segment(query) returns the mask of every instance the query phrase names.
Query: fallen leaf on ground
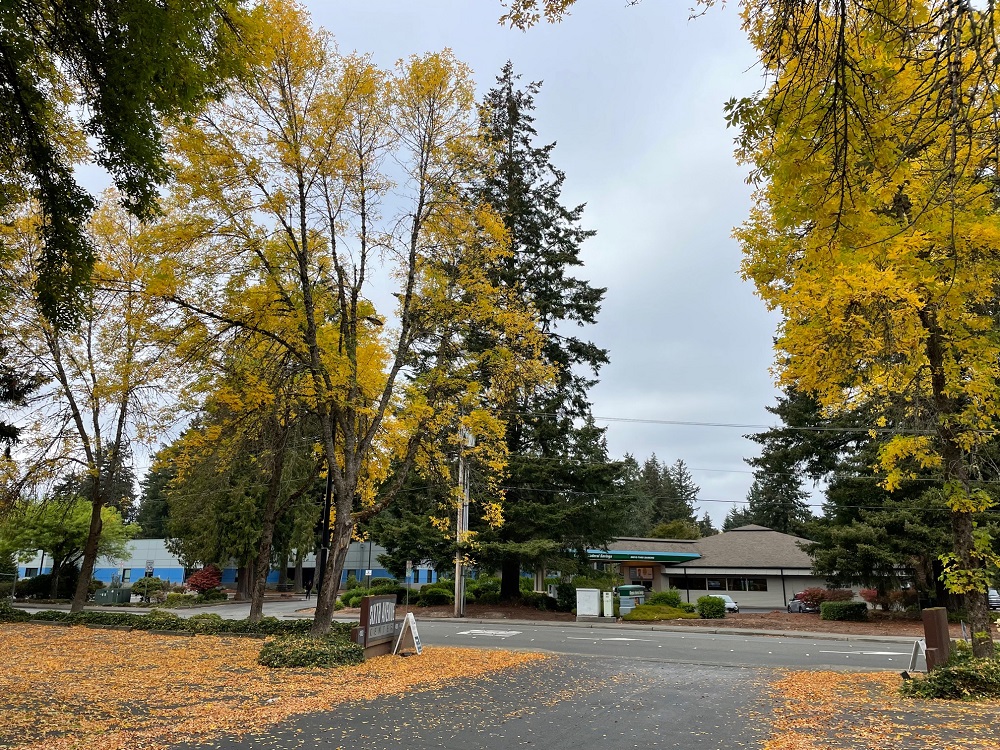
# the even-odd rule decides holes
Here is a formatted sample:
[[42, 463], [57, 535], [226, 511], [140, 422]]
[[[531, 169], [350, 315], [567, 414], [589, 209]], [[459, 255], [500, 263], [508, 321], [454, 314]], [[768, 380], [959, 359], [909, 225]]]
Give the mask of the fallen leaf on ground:
[[13, 624], [0, 627], [0, 747], [36, 750], [134, 750], [160, 748], [170, 743], [204, 739], [222, 733], [245, 733], [263, 730], [294, 714], [326, 710], [346, 701], [365, 701], [410, 691], [427, 690], [450, 680], [506, 670], [546, 657], [540, 654], [453, 648], [427, 647], [422, 655], [406, 658], [387, 656], [371, 660], [360, 666], [335, 669], [269, 669], [255, 663], [262, 640], [221, 636], [182, 637], [86, 628]]

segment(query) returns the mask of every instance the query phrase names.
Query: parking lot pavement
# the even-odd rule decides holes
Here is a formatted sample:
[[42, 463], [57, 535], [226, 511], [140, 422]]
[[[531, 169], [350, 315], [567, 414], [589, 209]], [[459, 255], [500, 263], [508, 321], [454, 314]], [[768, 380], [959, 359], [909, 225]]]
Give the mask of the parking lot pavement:
[[[615, 660], [557, 657], [515, 670], [367, 703], [344, 704], [328, 712], [299, 716], [275, 726], [269, 733], [212, 739], [211, 746], [219, 750], [317, 748], [345, 750], [469, 750], [474, 747], [507, 750], [536, 747], [551, 750], [620, 750], [638, 748], [698, 750], [732, 750], [761, 747], [766, 736], [764, 685], [772, 674], [767, 670], [672, 665], [634, 661], [625, 666]], [[198, 746], [178, 745], [175, 750], [192, 750]]]

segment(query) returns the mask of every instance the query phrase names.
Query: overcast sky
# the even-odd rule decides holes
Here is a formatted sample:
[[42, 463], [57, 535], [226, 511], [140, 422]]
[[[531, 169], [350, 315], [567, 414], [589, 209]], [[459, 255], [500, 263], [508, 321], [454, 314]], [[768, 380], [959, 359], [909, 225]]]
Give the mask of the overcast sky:
[[[722, 104], [731, 97], [746, 96], [759, 87], [759, 76], [735, 7], [717, 8], [697, 20], [688, 20], [690, 3], [652, 0], [627, 8], [625, 0], [581, 0], [564, 23], [518, 32], [497, 25], [503, 8], [497, 0], [307, 0], [314, 22], [333, 33], [342, 52], [368, 52], [379, 65], [389, 66], [401, 57], [449, 47], [473, 69], [481, 93], [489, 89], [508, 58], [524, 79], [545, 82], [536, 100], [536, 127], [543, 142], [557, 141], [552, 162], [567, 174], [564, 197], [567, 204], [586, 203], [585, 226], [598, 232], [585, 246], [583, 276], [608, 290], [598, 325], [589, 332], [593, 341], [610, 350], [611, 361], [592, 393], [595, 416], [607, 418], [738, 424], [773, 424], [765, 408], [776, 396], [769, 371], [775, 322], [739, 275], [740, 249], [729, 233], [749, 213], [749, 189], [732, 155], [733, 130], [726, 130]], [[612, 458], [629, 452], [641, 460], [652, 453], [669, 462], [683, 458], [701, 488], [702, 508], [720, 523], [734, 501], [743, 502], [752, 479], [743, 457], [754, 455], [756, 446], [742, 437], [748, 429], [603, 421]]]

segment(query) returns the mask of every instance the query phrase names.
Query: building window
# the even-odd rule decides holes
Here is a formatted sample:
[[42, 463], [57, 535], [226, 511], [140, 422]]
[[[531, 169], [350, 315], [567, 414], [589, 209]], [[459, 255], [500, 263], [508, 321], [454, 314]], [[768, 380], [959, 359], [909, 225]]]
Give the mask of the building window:
[[631, 570], [631, 578], [636, 581], [651, 581], [653, 577], [653, 567], [633, 567]]
[[24, 577], [29, 578], [34, 577], [38, 575], [38, 568], [26, 568], [25, 571]]
[[701, 591], [706, 590], [706, 577], [676, 577], [670, 579], [670, 583], [671, 587], [681, 590], [688, 590]]
[[729, 591], [735, 591], [763, 592], [768, 590], [766, 578], [758, 578], [743, 577], [739, 578], [728, 578]]
[[123, 569], [122, 574], [122, 583], [129, 583], [131, 579], [131, 569]]
[[706, 578], [707, 586], [707, 590], [712, 591], [725, 591], [725, 579], [719, 578]]

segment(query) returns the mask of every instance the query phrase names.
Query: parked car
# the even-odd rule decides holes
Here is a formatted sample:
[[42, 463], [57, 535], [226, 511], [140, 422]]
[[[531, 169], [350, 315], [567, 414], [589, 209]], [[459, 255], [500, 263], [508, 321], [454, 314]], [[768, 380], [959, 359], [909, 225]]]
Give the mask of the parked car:
[[1000, 610], [1000, 592], [996, 589], [991, 588], [988, 592], [988, 598], [989, 608], [992, 610]]
[[801, 599], [803, 592], [797, 592], [787, 605], [787, 611], [790, 613], [817, 613], [820, 611], [818, 605], [810, 602], [806, 602]]
[[739, 608], [738, 603], [733, 600], [730, 596], [726, 595], [710, 594], [710, 595], [723, 600], [725, 604], [725, 608], [727, 612], [739, 613]]

